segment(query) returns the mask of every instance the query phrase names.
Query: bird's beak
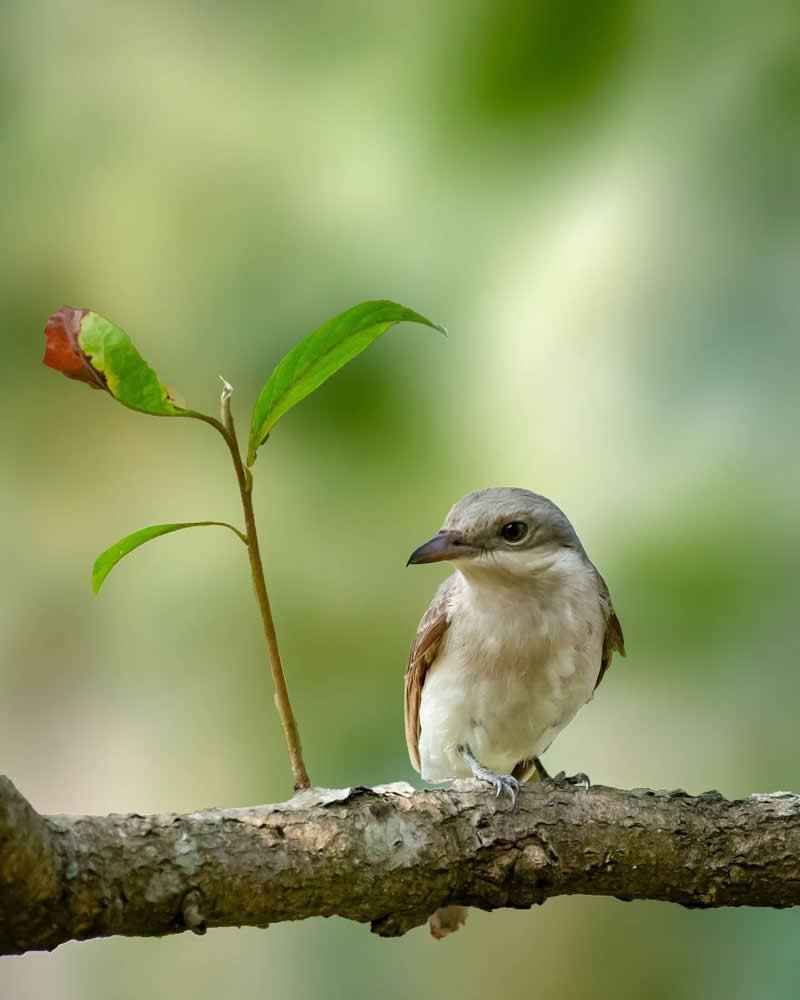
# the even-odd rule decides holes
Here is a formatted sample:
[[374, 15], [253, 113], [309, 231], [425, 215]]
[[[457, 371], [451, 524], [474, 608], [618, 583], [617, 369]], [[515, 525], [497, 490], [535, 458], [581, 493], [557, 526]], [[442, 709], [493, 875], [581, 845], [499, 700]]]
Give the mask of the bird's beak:
[[468, 543], [456, 532], [440, 531], [437, 535], [414, 551], [409, 558], [406, 565], [431, 563], [441, 561], [450, 561], [471, 557], [477, 554], [478, 549]]

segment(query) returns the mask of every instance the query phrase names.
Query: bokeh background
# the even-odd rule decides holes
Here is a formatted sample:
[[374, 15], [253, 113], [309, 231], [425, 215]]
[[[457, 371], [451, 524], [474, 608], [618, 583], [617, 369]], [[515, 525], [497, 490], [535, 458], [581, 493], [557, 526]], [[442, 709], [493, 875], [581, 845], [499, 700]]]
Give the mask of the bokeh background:
[[[62, 303], [95, 308], [125, 328], [162, 377], [194, 407], [216, 412], [220, 372], [233, 383], [240, 430], [261, 385], [285, 350], [331, 315], [365, 298], [391, 297], [448, 326], [448, 339], [421, 327], [398, 327], [280, 423], [257, 463], [257, 504], [274, 610], [312, 780], [328, 786], [412, 779], [402, 732], [402, 678], [408, 644], [444, 567], [403, 569], [407, 553], [432, 534], [456, 498], [482, 485], [524, 485], [551, 496], [566, 510], [611, 587], [630, 651], [547, 756], [547, 763], [613, 785], [719, 789], [728, 796], [798, 789], [800, 542], [798, 270], [800, 263], [800, 24], [795, 3], [509, 0], [248, 2], [4, 0], [0, 14], [3, 360], [0, 372], [0, 766], [42, 812], [178, 811], [285, 799], [291, 788], [246, 561], [238, 543], [224, 530], [174, 534], [139, 551], [114, 573], [97, 599], [88, 590], [92, 558], [119, 536], [151, 522], [238, 517], [236, 488], [222, 443], [203, 425], [139, 416], [40, 365], [45, 317]], [[0, 962], [2, 1000], [168, 997], [460, 997], [772, 997], [793, 995], [800, 972], [800, 913], [751, 910], [693, 913], [664, 904], [563, 897], [531, 912], [473, 913], [464, 931], [438, 946], [421, 930], [387, 943], [340, 919], [165, 939], [96, 941]]]

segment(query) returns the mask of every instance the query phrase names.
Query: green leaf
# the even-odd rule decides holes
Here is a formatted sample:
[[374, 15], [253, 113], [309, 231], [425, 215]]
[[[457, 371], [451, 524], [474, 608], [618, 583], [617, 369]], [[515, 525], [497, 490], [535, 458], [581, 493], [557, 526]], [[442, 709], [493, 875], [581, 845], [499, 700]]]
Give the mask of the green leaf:
[[127, 334], [100, 315], [88, 310], [81, 318], [78, 340], [80, 347], [88, 357], [93, 368], [103, 376], [109, 390], [114, 397], [127, 406], [150, 414], [166, 416], [185, 415], [186, 411], [176, 405], [170, 400], [168, 390], [159, 380], [155, 372], [139, 354]]
[[246, 542], [245, 536], [231, 525], [224, 522], [204, 521], [153, 525], [139, 530], [121, 539], [102, 553], [94, 563], [92, 574], [92, 590], [96, 595], [109, 573], [122, 558], [151, 539], [185, 528], [204, 526], [222, 526], [228, 528]]
[[253, 465], [258, 447], [265, 442], [272, 428], [285, 413], [317, 388], [338, 370], [360, 353], [389, 328], [399, 322], [408, 321], [426, 325], [445, 333], [444, 329], [417, 313], [393, 302], [380, 300], [361, 303], [331, 319], [301, 342], [283, 358], [260, 393], [254, 409], [249, 443], [247, 465]]

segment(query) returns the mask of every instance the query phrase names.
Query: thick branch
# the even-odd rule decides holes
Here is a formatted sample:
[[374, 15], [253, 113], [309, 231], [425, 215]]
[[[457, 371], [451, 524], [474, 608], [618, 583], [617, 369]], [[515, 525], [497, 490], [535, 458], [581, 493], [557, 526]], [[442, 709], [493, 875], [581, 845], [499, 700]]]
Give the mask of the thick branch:
[[670, 901], [693, 907], [754, 905], [784, 907], [800, 904], [800, 797], [783, 792], [730, 802], [714, 791], [695, 797], [676, 791], [524, 787], [516, 810], [472, 782], [460, 782], [455, 789], [419, 792], [402, 783], [371, 789], [305, 790], [286, 803], [249, 808], [202, 811], [186, 815], [38, 816], [7, 779], [0, 779], [0, 955], [55, 947], [64, 941], [113, 935], [154, 936], [218, 926], [247, 925], [265, 927], [272, 922], [332, 914], [367, 923], [382, 936], [398, 935], [422, 923], [439, 906], [456, 903], [488, 909], [504, 906], [525, 908], [556, 895], [577, 893]]

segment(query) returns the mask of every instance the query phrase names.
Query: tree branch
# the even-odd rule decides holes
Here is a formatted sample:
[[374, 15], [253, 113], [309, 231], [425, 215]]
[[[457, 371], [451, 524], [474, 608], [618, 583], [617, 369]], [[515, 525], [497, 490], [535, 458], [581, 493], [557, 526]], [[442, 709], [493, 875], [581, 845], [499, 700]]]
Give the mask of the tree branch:
[[231, 925], [268, 926], [271, 922], [335, 915], [372, 924], [372, 930], [387, 937], [401, 934], [422, 923], [439, 906], [458, 903], [490, 910], [502, 906], [527, 908], [552, 896], [575, 893], [670, 901], [691, 907], [754, 906], [788, 907], [800, 903], [800, 797], [785, 791], [731, 802], [714, 791], [695, 797], [680, 791], [552, 788], [534, 784], [523, 788], [515, 811], [473, 782], [458, 782], [453, 790], [415, 791], [407, 784], [337, 790], [309, 789], [280, 804], [177, 815], [39, 816], [8, 780], [0, 777], [0, 955], [54, 948], [64, 942], [112, 935], [153, 936]]

